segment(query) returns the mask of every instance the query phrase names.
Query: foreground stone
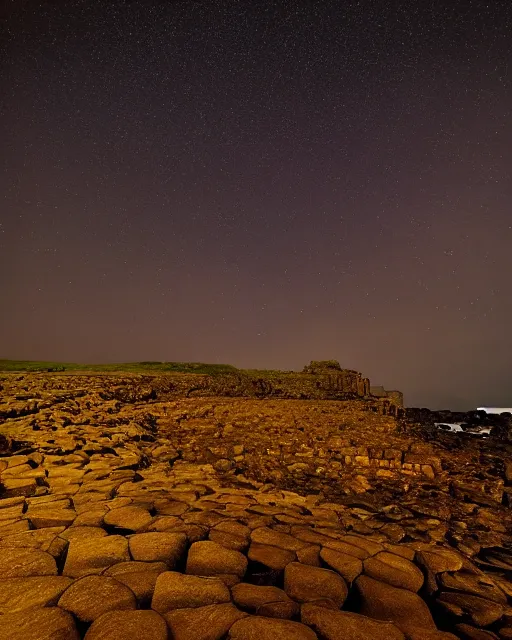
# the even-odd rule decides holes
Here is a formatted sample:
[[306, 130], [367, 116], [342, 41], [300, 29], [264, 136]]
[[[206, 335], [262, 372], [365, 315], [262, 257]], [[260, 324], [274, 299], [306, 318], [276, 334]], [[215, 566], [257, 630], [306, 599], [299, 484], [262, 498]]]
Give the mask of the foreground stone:
[[334, 572], [329, 570], [293, 562], [286, 566], [284, 580], [284, 587], [285, 591], [289, 597], [298, 602], [307, 602], [320, 599], [327, 599], [332, 601], [337, 607], [341, 607], [345, 600], [348, 594], [348, 588], [343, 578]]
[[148, 562], [165, 562], [169, 569], [173, 570], [184, 556], [187, 543], [187, 537], [182, 533], [158, 532], [150, 532], [148, 533], [136, 534], [129, 537], [129, 551], [134, 560]]
[[229, 575], [234, 576], [239, 579], [244, 576], [247, 568], [247, 558], [240, 552], [228, 549], [217, 543], [212, 541], [202, 541], [193, 543], [189, 551], [186, 567], [186, 574], [205, 576], [216, 576]]
[[92, 575], [76, 580], [63, 594], [59, 600], [58, 605], [76, 616], [82, 622], [92, 622], [108, 611], [114, 610], [135, 609], [137, 605], [135, 596], [131, 590], [119, 581], [111, 577]]
[[229, 590], [221, 580], [214, 578], [192, 576], [174, 572], [165, 572], [158, 576], [151, 605], [152, 609], [163, 614], [175, 609], [201, 607], [208, 605], [226, 603], [231, 601]]
[[73, 618], [70, 614], [57, 607], [49, 607], [47, 608], [34, 608], [21, 612], [3, 615], [0, 619], [0, 640], [79, 640], [80, 637]]
[[235, 622], [247, 616], [247, 614], [238, 610], [232, 603], [216, 604], [196, 608], [178, 609], [169, 612], [164, 616], [172, 633], [173, 640], [222, 640]]
[[313, 628], [324, 640], [405, 640], [405, 636], [394, 624], [386, 622], [380, 622], [367, 617], [353, 613], [332, 610], [312, 604], [303, 604], [301, 610], [301, 619], [303, 623]]
[[403, 631], [407, 632], [409, 628], [415, 627], [436, 630], [431, 614], [426, 604], [417, 594], [405, 589], [400, 589], [366, 576], [360, 576], [355, 583], [360, 595], [361, 601], [360, 613], [371, 618], [392, 622]]
[[7, 578], [35, 576], [48, 576], [57, 574], [57, 567], [54, 558], [48, 553], [39, 550], [35, 550], [16, 548], [0, 548], [0, 579]]
[[47, 607], [56, 605], [61, 595], [72, 583], [72, 579], [62, 576], [45, 576], [41, 577], [13, 578], [0, 580], [0, 614], [14, 613], [35, 607]]
[[85, 636], [85, 640], [168, 640], [168, 629], [165, 621], [156, 611], [139, 610], [137, 611], [109, 611], [100, 616], [91, 626], [88, 630]]
[[234, 623], [229, 632], [228, 637], [231, 640], [315, 640], [318, 638], [314, 631], [306, 626], [299, 623], [286, 620], [271, 619], [262, 617], [252, 616]]
[[90, 538], [74, 540], [70, 542], [63, 574], [72, 577], [79, 577], [91, 574], [101, 573], [104, 570], [114, 564], [130, 560], [128, 541], [124, 537], [116, 535], [112, 535], [104, 538]]

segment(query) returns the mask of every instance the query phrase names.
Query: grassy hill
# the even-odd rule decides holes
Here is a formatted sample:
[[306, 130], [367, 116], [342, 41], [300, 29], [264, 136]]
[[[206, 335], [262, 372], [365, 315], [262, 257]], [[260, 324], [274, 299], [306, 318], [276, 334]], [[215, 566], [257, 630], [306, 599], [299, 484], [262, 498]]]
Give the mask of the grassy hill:
[[171, 372], [209, 374], [230, 372], [234, 372], [238, 369], [231, 365], [199, 363], [165, 362], [159, 362], [151, 361], [128, 363], [94, 364], [65, 363], [61, 362], [12, 360], [0, 359], [0, 372], [40, 372], [57, 371], [112, 372], [156, 373], [160, 372], [165, 373]]

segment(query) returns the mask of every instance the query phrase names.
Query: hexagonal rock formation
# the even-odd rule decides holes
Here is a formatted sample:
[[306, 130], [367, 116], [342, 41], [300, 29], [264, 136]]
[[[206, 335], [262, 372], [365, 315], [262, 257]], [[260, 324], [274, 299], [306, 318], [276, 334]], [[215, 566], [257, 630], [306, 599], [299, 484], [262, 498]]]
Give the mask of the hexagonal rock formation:
[[[22, 400], [6, 400], [1, 428], [11, 444], [0, 460], [0, 640], [168, 640], [283, 640], [434, 640], [511, 638], [512, 560], [509, 511], [503, 498], [508, 481], [496, 450], [489, 454], [490, 473], [461, 478], [449, 455], [429, 443], [406, 440], [392, 419], [356, 404], [253, 400], [160, 401], [150, 392], [134, 404], [117, 399], [133, 396], [107, 392], [108, 383], [123, 387], [117, 377], [111, 383], [70, 376], [43, 378], [37, 392], [30, 376], [1, 382], [16, 398], [39, 394], [27, 414]], [[474, 448], [456, 455], [465, 472], [473, 467]], [[485, 449], [477, 449], [485, 462]]]

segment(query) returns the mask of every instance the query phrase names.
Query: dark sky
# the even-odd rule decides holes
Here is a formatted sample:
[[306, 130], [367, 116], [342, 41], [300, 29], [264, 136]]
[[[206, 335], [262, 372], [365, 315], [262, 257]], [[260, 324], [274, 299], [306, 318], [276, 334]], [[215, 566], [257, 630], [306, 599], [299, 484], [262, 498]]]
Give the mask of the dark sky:
[[510, 406], [512, 397], [512, 4], [507, 0], [265, 2], [252, 0], [148, 2], [7, 0], [2, 2], [1, 100], [0, 251], [0, 357], [91, 362], [166, 360], [230, 363], [241, 367], [298, 369], [311, 359], [338, 359], [343, 367], [359, 369], [375, 383], [404, 390], [407, 405], [460, 408], [484, 405]]

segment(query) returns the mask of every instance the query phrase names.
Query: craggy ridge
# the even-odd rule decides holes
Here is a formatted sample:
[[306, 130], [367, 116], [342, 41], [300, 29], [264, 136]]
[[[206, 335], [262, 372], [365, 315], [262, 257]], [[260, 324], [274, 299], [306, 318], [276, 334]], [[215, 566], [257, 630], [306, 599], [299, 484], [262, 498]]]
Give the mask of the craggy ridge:
[[512, 638], [512, 548], [510, 444], [440, 435], [438, 439], [403, 418], [401, 406], [390, 396], [373, 397], [365, 378], [313, 368], [283, 386], [283, 374], [276, 374], [266, 389], [237, 373], [225, 375], [182, 374], [0, 373], [0, 640], [45, 639], [258, 640], [275, 638], [337, 640], [419, 640]]

